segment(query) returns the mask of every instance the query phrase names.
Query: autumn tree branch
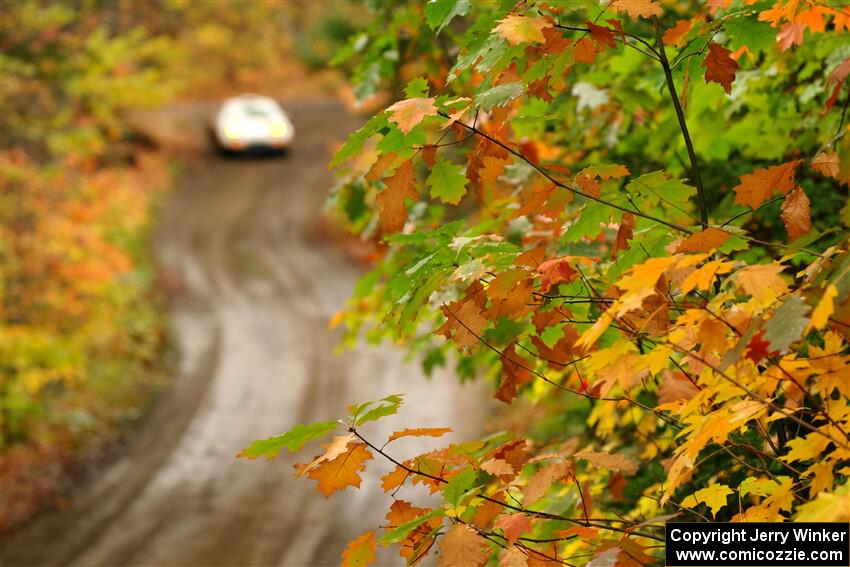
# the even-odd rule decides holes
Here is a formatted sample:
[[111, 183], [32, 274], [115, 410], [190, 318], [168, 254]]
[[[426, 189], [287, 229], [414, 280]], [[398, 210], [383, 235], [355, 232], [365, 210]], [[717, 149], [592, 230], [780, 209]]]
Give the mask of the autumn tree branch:
[[667, 58], [664, 46], [662, 32], [658, 20], [654, 17], [654, 23], [656, 34], [657, 53], [665, 75], [666, 83], [677, 117], [689, 157], [692, 171], [693, 180], [696, 185], [698, 205], [700, 212], [700, 217], [703, 228], [708, 228], [708, 215], [703, 186], [695, 152], [678, 95], [677, 95], [670, 64]]

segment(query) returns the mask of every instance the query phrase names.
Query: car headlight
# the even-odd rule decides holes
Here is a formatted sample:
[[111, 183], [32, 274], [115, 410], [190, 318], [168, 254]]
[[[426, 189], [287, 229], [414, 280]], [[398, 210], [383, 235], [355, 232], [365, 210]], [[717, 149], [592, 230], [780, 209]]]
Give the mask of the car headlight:
[[283, 122], [271, 124], [269, 128], [269, 132], [271, 136], [278, 138], [286, 136], [289, 129], [288, 123]]
[[223, 133], [225, 138], [230, 139], [234, 139], [239, 138], [241, 134], [241, 129], [234, 125], [226, 125], [223, 129]]

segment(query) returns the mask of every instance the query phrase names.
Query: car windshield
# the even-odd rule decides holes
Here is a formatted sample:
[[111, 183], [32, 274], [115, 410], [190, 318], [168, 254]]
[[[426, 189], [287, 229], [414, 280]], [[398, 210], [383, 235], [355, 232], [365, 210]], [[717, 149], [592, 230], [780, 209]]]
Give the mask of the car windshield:
[[226, 104], [223, 110], [224, 116], [228, 118], [269, 119], [272, 119], [281, 117], [281, 113], [274, 103], [262, 100], [255, 101], [233, 101]]

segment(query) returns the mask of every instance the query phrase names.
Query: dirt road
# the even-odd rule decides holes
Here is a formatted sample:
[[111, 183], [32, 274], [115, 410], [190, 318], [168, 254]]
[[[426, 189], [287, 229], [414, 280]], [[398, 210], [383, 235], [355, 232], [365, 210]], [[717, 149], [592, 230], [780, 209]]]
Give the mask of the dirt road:
[[[254, 439], [279, 433], [298, 423], [344, 416], [346, 404], [405, 392], [408, 402], [398, 418], [374, 430], [385, 434], [391, 427], [463, 425], [456, 438], [472, 436], [481, 425], [480, 391], [462, 388], [445, 373], [426, 382], [415, 364], [404, 364], [400, 353], [390, 347], [361, 349], [338, 356], [331, 354], [339, 338], [327, 332], [327, 321], [348, 296], [359, 270], [336, 249], [312, 236], [312, 222], [332, 180], [325, 168], [330, 140], [340, 139], [355, 126], [336, 103], [313, 101], [289, 106], [298, 133], [295, 151], [286, 159], [252, 160], [204, 159], [189, 168], [183, 186], [165, 205], [156, 239], [158, 258], [165, 270], [183, 284], [183, 290], [172, 304], [172, 320], [180, 354], [178, 374], [125, 456], [73, 495], [68, 509], [47, 514], [0, 544], [0, 556], [5, 566], [252, 566], [315, 567], [338, 565], [341, 550], [349, 540], [379, 523], [388, 505], [377, 478], [390, 467], [376, 461], [359, 491], [351, 490], [327, 500], [306, 479], [294, 480], [290, 455], [273, 462], [236, 460], [234, 455]], [[413, 440], [398, 455], [435, 446], [435, 442]], [[397, 556], [384, 556], [381, 564], [401, 564]]]

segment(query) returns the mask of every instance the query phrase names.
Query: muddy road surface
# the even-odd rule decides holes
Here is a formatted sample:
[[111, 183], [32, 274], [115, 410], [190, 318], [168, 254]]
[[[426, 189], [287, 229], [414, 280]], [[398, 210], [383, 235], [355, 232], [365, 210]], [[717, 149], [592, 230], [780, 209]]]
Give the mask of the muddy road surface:
[[[164, 204], [156, 237], [156, 251], [164, 272], [182, 287], [170, 306], [180, 363], [173, 381], [124, 455], [72, 495], [67, 509], [46, 514], [0, 543], [3, 566], [154, 567], [258, 566], [315, 567], [339, 565], [341, 551], [349, 540], [379, 524], [390, 502], [380, 489], [379, 477], [391, 468], [378, 459], [372, 461], [359, 490], [350, 489], [326, 500], [309, 479], [294, 480], [290, 455], [272, 462], [235, 459], [234, 455], [251, 441], [285, 431], [295, 424], [344, 416], [346, 404], [404, 392], [408, 401], [399, 414], [366, 431], [377, 436], [405, 426], [456, 426], [455, 439], [477, 434], [482, 424], [482, 391], [459, 386], [449, 374], [437, 374], [429, 381], [393, 347], [365, 347], [339, 355], [332, 354], [340, 338], [327, 330], [328, 319], [342, 306], [361, 270], [333, 245], [314, 236], [314, 220], [333, 180], [326, 168], [330, 144], [357, 126], [334, 102], [312, 101], [287, 105], [297, 130], [296, 146], [287, 158], [225, 159], [210, 156], [188, 166], [182, 186]], [[413, 440], [394, 449], [400, 458], [438, 446], [442, 440]], [[383, 555], [381, 565], [404, 564], [396, 555]]]

